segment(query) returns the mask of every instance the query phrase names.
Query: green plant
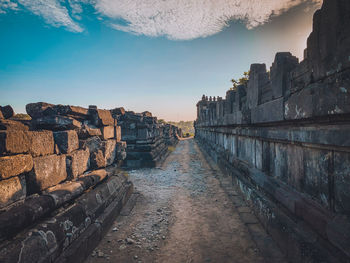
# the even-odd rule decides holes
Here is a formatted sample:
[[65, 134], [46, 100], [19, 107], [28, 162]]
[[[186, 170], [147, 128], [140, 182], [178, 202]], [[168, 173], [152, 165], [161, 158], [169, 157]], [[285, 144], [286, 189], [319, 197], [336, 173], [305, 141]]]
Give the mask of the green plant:
[[232, 90], [236, 90], [239, 85], [246, 85], [248, 84], [250, 71], [248, 71], [243, 73], [243, 77], [239, 78], [238, 80], [232, 79], [231, 80], [233, 86], [229, 89]]

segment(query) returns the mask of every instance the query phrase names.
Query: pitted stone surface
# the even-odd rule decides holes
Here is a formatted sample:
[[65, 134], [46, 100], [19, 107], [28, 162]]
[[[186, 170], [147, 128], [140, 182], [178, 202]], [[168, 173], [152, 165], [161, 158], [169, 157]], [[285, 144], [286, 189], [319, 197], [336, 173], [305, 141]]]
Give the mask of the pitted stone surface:
[[33, 171], [27, 176], [28, 182], [29, 187], [30, 185], [31, 193], [38, 191], [44, 190], [59, 183], [63, 181], [67, 178], [66, 165], [66, 155], [48, 155], [50, 156], [37, 157], [33, 159], [34, 163]]
[[61, 153], [66, 154], [78, 149], [79, 147], [79, 141], [78, 136], [76, 131], [72, 130], [67, 130], [69, 131], [61, 131], [55, 132], [53, 133], [55, 141]]
[[0, 208], [2, 208], [14, 202], [25, 198], [26, 196], [26, 183], [24, 177], [25, 176], [17, 176], [8, 179], [2, 180], [0, 182]]
[[90, 154], [89, 149], [80, 149], [82, 150], [78, 150], [74, 151], [66, 156], [68, 176], [71, 178], [75, 178], [82, 174], [90, 168]]
[[33, 167], [33, 160], [31, 155], [23, 155], [21, 154], [19, 155], [0, 157], [0, 177], [1, 179], [5, 179], [22, 174], [23, 173], [31, 171]]

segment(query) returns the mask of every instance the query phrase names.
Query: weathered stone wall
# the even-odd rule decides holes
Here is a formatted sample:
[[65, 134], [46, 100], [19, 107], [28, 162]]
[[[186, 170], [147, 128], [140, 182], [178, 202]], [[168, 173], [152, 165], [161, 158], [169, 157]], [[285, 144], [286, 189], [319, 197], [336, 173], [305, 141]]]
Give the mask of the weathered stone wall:
[[122, 173], [119, 168], [126, 155], [126, 143], [121, 140], [121, 130], [110, 111], [98, 109], [92, 105], [89, 109], [73, 106], [55, 105], [44, 103], [34, 103], [26, 105], [27, 113], [32, 117], [32, 121], [17, 121], [13, 119], [13, 112], [11, 107], [0, 108], [2, 113], [0, 123], [0, 262], [80, 262], [92, 251], [132, 193], [133, 186]]
[[126, 112], [117, 108], [115, 111], [120, 113], [117, 117], [119, 123], [121, 127], [122, 140], [127, 142], [127, 155], [124, 163], [125, 167], [131, 168], [146, 167], [154, 167], [160, 161], [165, 158], [168, 151], [168, 147], [177, 143], [180, 136], [181, 138], [181, 129], [169, 124], [159, 124], [156, 117], [153, 117], [150, 112], [136, 113], [129, 111]]
[[[228, 91], [224, 100], [211, 100], [204, 96], [198, 103], [198, 116], [195, 125], [196, 137], [203, 147], [236, 182], [253, 207], [261, 222], [287, 255], [291, 262], [350, 262], [350, 142], [349, 138], [350, 102], [350, 51], [349, 47], [350, 31], [350, 2], [346, 0], [325, 0], [321, 9], [314, 14], [314, 28], [309, 38], [304, 60], [300, 64], [297, 58], [286, 52], [278, 53], [269, 73], [264, 64], [252, 64], [250, 71], [250, 77], [247, 86], [240, 86], [235, 90]], [[220, 111], [224, 103], [224, 112]]]
[[94, 106], [87, 108], [64, 105], [56, 105], [40, 102], [28, 104], [25, 109], [32, 119], [25, 121], [15, 119], [13, 110], [10, 106], [0, 107], [0, 262], [81, 262], [92, 251], [127, 201], [133, 189], [132, 183], [128, 181], [121, 167], [138, 167], [153, 166], [167, 154], [169, 145], [175, 145], [182, 131], [175, 126], [159, 124], [149, 111], [140, 114], [125, 112], [123, 108], [117, 108], [113, 110], [101, 110]]

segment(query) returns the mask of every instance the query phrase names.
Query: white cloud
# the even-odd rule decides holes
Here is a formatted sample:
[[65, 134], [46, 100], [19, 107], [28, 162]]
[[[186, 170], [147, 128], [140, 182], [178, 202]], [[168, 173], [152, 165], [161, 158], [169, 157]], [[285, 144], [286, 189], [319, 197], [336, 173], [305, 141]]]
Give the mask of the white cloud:
[[20, 4], [36, 15], [40, 16], [49, 24], [55, 27], [60, 27], [62, 26], [73, 32], [81, 32], [83, 31], [82, 27], [73, 20], [70, 16], [66, 7], [61, 4], [59, 0], [18, 0], [19, 5]]
[[[149, 36], [165, 36], [171, 39], [184, 40], [204, 37], [218, 33], [226, 27], [231, 20], [239, 20], [246, 24], [247, 28], [254, 28], [269, 21], [272, 16], [278, 16], [289, 9], [302, 3], [315, 3], [320, 4], [323, 0], [67, 0], [17, 0], [17, 2], [28, 9], [35, 14], [43, 17], [47, 23], [57, 27], [62, 26], [74, 32], [82, 32], [83, 28], [73, 19], [79, 19], [83, 11], [82, 5], [89, 5], [96, 9], [99, 20], [101, 15], [105, 21], [115, 29], [136, 34], [141, 34]], [[0, 0], [0, 10], [5, 8], [1, 3], [10, 3], [10, 0]], [[64, 5], [68, 5], [69, 9]]]
[[75, 14], [79, 14], [83, 12], [82, 5], [81, 6], [81, 1], [77, 0], [68, 0], [68, 2], [72, 10], [72, 13]]
[[117, 1], [113, 0], [96, 0], [96, 9], [102, 14], [110, 18], [117, 19], [122, 19], [127, 24], [112, 23], [112, 26], [116, 29], [137, 34], [142, 34], [150, 36], [166, 36], [169, 38], [183, 40], [209, 36], [219, 32], [225, 28], [231, 20], [241, 20], [250, 29], [265, 23], [273, 16], [279, 15], [287, 10], [304, 2], [319, 2], [322, 0], [147, 0], [121, 0]]
[[6, 13], [6, 10], [10, 9], [11, 10], [17, 10], [17, 3], [12, 2], [9, 0], [0, 0], [0, 14], [2, 13]]

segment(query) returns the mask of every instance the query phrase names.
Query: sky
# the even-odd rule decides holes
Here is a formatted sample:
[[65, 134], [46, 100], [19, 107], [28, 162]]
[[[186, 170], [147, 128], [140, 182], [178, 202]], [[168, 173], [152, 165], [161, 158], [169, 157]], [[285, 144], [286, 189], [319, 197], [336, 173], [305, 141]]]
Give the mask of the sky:
[[26, 103], [43, 101], [55, 104], [65, 104], [81, 106], [96, 105], [100, 108], [110, 109], [120, 107], [137, 112], [149, 111], [159, 118], [171, 121], [192, 120], [196, 118], [196, 104], [203, 94], [210, 96], [224, 96], [232, 78], [238, 78], [254, 63], [265, 63], [269, 68], [277, 51], [290, 51], [302, 60], [307, 38], [312, 28], [312, 15], [321, 5], [321, 0], [29, 0], [0, 0], [0, 105], [11, 104], [17, 113], [25, 113]]

